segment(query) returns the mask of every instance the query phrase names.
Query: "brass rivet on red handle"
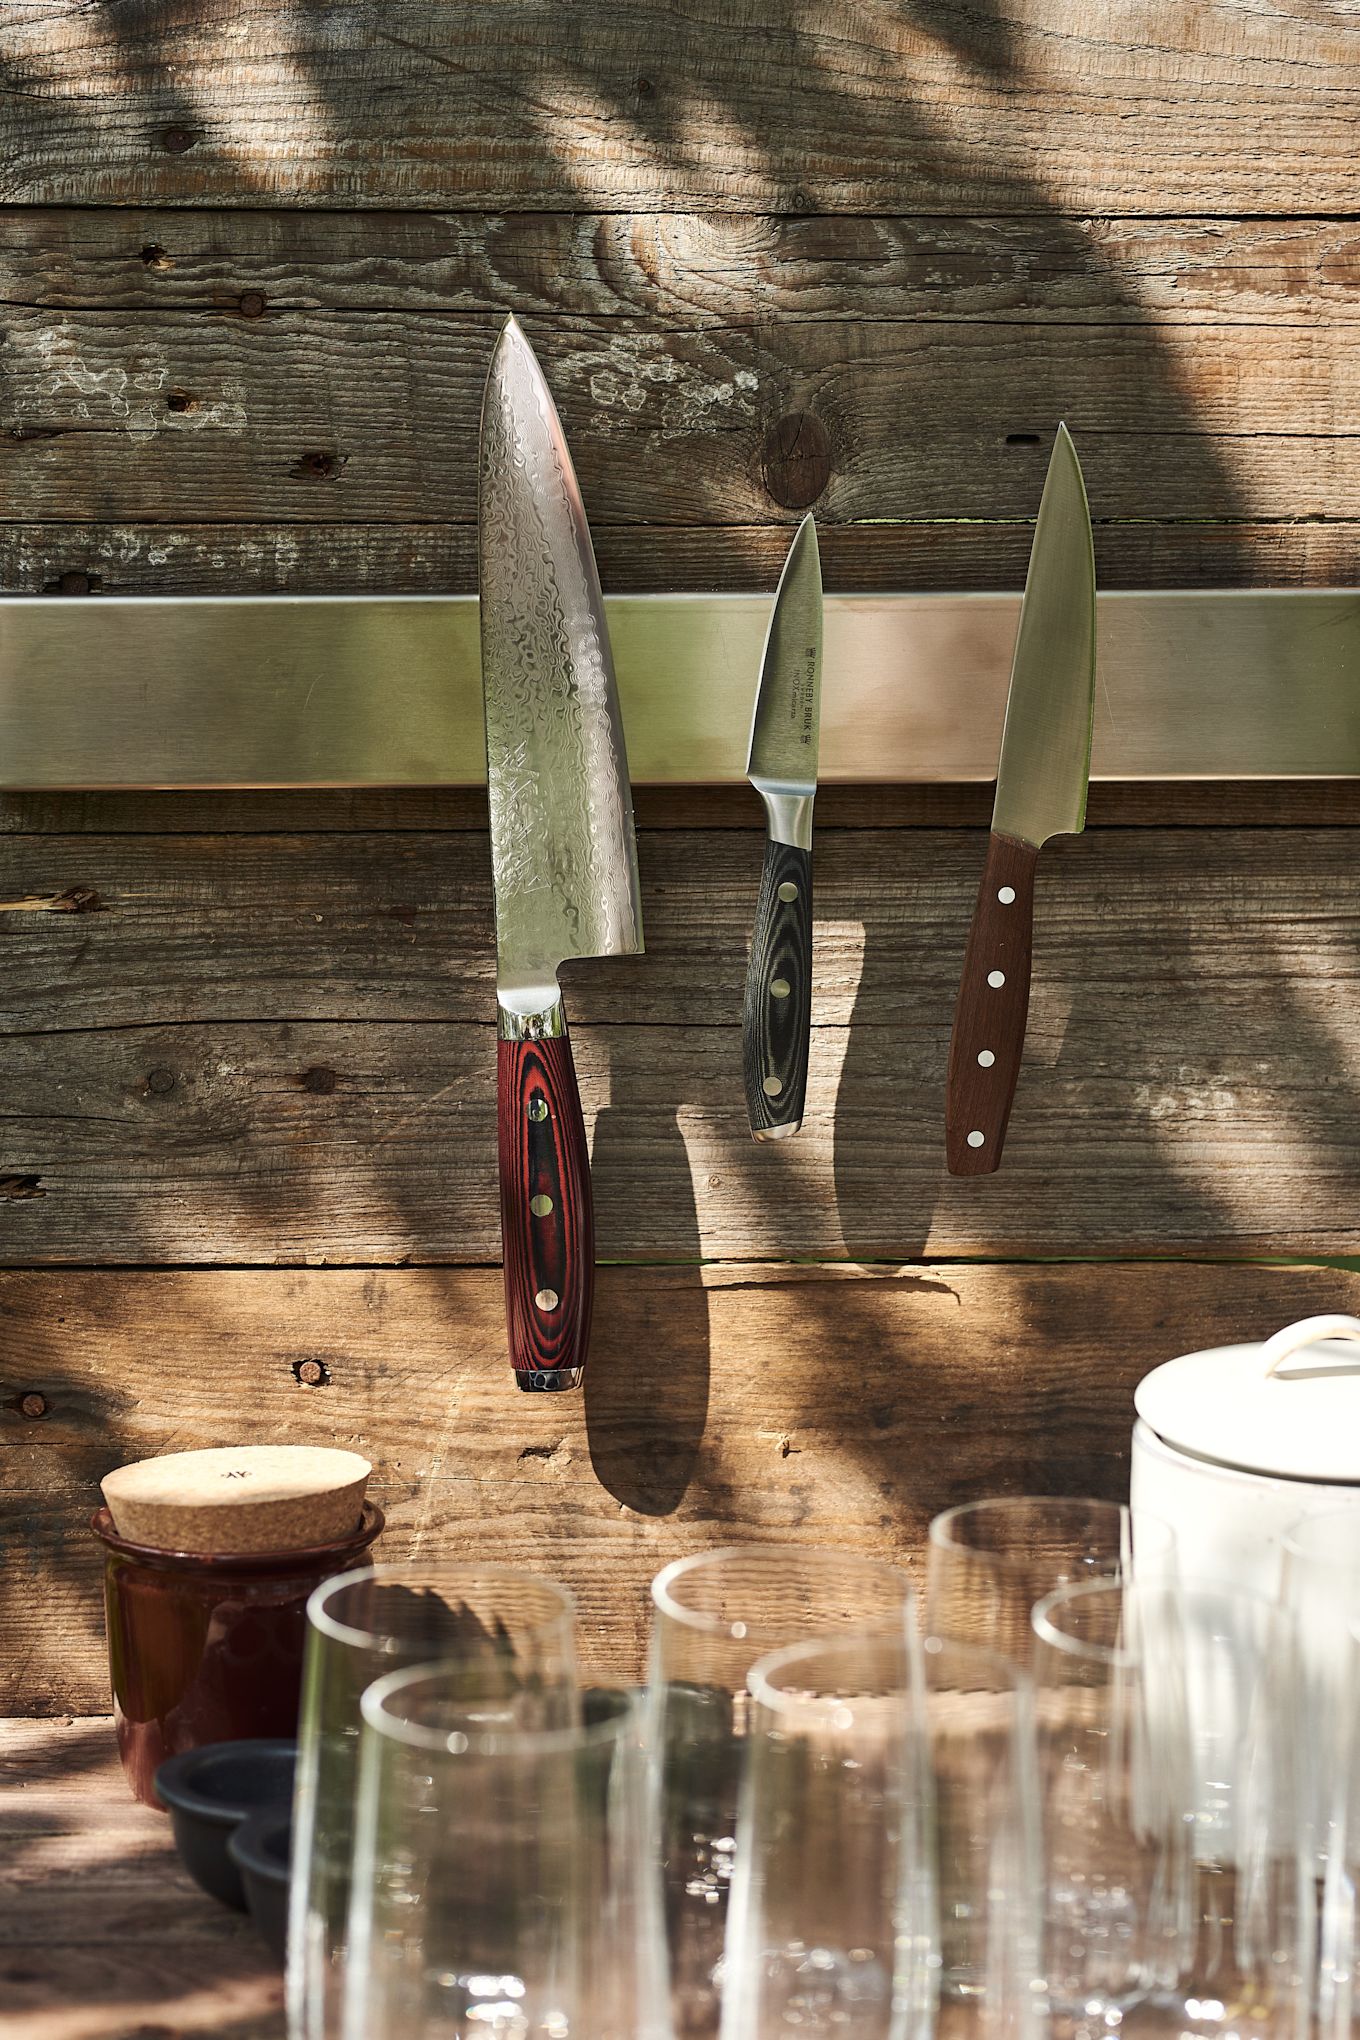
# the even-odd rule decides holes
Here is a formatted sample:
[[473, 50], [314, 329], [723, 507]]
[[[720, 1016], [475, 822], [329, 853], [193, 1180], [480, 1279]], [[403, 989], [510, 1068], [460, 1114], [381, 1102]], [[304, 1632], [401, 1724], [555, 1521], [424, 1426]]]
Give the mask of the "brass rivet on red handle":
[[956, 1176], [993, 1173], [1000, 1162], [1022, 1057], [1028, 1011], [1031, 965], [1034, 879], [1038, 853], [1034, 846], [995, 833], [991, 834], [962, 973], [949, 1056], [946, 1114], [947, 1167]]

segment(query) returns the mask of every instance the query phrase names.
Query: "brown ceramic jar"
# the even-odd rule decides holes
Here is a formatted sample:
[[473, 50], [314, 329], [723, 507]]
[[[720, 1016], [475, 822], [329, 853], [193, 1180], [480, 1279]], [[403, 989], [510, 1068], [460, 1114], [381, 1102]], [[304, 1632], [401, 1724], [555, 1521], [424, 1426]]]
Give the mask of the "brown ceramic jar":
[[296, 1735], [308, 1596], [322, 1580], [360, 1565], [383, 1526], [383, 1512], [370, 1500], [354, 1533], [324, 1547], [245, 1555], [185, 1553], [134, 1544], [118, 1535], [107, 1507], [95, 1512], [90, 1525], [105, 1548], [105, 1601], [113, 1698], [120, 1754], [135, 1797], [155, 1806], [154, 1773], [163, 1759], [206, 1743], [235, 1739], [289, 1737]]

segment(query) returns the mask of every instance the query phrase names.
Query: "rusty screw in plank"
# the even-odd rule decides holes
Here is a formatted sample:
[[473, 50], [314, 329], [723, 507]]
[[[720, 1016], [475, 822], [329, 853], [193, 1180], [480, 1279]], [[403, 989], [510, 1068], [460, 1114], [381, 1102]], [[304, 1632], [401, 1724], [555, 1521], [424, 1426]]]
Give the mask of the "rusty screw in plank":
[[22, 1394], [19, 1400], [19, 1408], [24, 1417], [31, 1419], [39, 1419], [48, 1414], [50, 1405], [45, 1395], [38, 1391], [30, 1391]]
[[788, 414], [779, 420], [766, 435], [761, 456], [764, 484], [771, 497], [783, 507], [803, 510], [815, 502], [825, 489], [831, 477], [831, 443], [825, 428], [815, 415], [807, 411]]
[[266, 309], [266, 298], [263, 292], [252, 290], [244, 293], [238, 298], [238, 308], [243, 317], [254, 319], [261, 317]]
[[315, 1387], [329, 1385], [331, 1377], [328, 1367], [324, 1363], [314, 1359], [310, 1359], [296, 1362], [293, 1368], [294, 1378], [302, 1385]]
[[159, 1096], [167, 1095], [174, 1088], [176, 1080], [174, 1072], [168, 1068], [158, 1065], [148, 1073], [146, 1080], [146, 1088], [149, 1093]]

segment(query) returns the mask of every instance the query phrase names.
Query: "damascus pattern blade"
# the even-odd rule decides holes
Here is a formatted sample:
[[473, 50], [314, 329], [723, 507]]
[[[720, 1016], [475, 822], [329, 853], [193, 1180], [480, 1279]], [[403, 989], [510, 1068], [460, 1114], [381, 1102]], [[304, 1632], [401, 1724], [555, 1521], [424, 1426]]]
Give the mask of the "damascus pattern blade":
[[556, 996], [556, 967], [567, 958], [641, 951], [643, 938], [629, 774], [599, 580], [579, 489], [557, 411], [530, 345], [512, 318], [501, 333], [486, 388], [482, 421], [479, 508], [480, 616], [497, 942], [497, 998], [509, 1012], [539, 1012]]

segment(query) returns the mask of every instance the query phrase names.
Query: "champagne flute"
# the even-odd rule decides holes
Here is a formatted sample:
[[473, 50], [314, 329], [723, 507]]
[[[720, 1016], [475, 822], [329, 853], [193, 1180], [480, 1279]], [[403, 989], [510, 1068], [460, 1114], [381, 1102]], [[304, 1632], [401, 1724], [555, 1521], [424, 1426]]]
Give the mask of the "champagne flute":
[[737, 1828], [742, 1753], [751, 1702], [746, 1680], [755, 1661], [774, 1650], [813, 1638], [866, 1631], [899, 1638], [913, 1604], [909, 1577], [896, 1566], [864, 1555], [802, 1547], [750, 1545], [697, 1554], [668, 1565], [652, 1583], [654, 1609], [648, 1711], [656, 1800], [654, 1815], [663, 1875], [673, 2020], [679, 2040], [713, 2040], [720, 2022], [719, 1973]]
[[409, 1563], [360, 1569], [324, 1582], [309, 1599], [295, 1795], [287, 1979], [288, 2028], [293, 2040], [336, 2040], [346, 1939], [362, 1691], [385, 1672], [438, 1657], [455, 1664], [465, 1698], [512, 1701], [521, 1727], [565, 1728], [577, 1721], [579, 1708], [574, 1605], [564, 1589], [541, 1576], [507, 1566]]
[[577, 1725], [527, 1730], [516, 1724], [516, 1699], [468, 1700], [461, 1665], [434, 1664], [392, 1672], [365, 1691], [344, 2000], [344, 2040], [666, 2040], [666, 2015], [660, 1920], [648, 1834], [640, 1703], [637, 1694], [594, 1690]]
[[824, 1637], [794, 1645], [759, 1659], [747, 1676], [749, 1703], [735, 1861], [722, 1971], [721, 2040], [785, 2040], [792, 2029], [812, 2040], [895, 2040], [925, 2032], [933, 1973], [920, 1651], [903, 1620], [896, 1633]]
[[1175, 1575], [1175, 1537], [1170, 1526], [1144, 1512], [1092, 1497], [988, 1497], [944, 1511], [929, 1524], [924, 1633], [949, 1637], [995, 1650], [1025, 1669], [1035, 1653], [1031, 1617], [1036, 1603], [1056, 1589], [1082, 1580], [1135, 1574], [1140, 1578], [1161, 1579]]

